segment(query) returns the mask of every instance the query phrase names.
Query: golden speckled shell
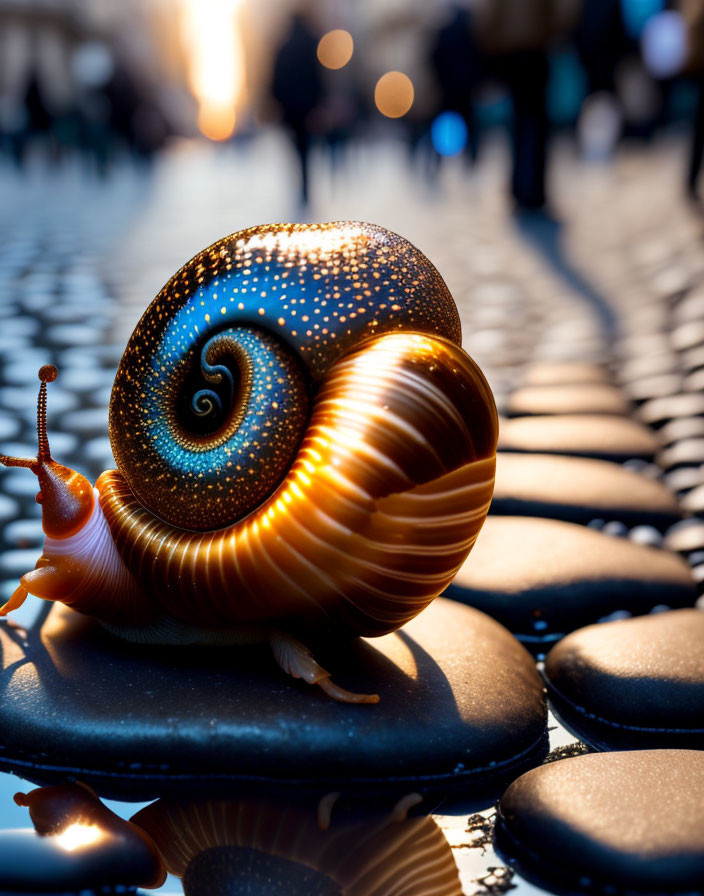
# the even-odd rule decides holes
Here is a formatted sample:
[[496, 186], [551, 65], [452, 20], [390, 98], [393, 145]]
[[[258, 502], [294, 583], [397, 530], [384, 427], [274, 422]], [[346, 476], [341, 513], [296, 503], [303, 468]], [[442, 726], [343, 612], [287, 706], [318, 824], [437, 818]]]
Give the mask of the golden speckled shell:
[[[100, 504], [121, 557], [142, 588], [175, 617], [198, 627], [291, 621], [297, 628], [337, 628], [368, 636], [394, 631], [418, 613], [446, 587], [469, 552], [486, 517], [493, 489], [498, 422], [491, 392], [479, 368], [459, 346], [457, 312], [447, 290], [428, 260], [399, 237], [368, 225], [325, 225], [324, 229], [295, 230], [295, 245], [307, 245], [307, 256], [296, 264], [332, 276], [333, 263], [355, 267], [327, 283], [326, 289], [343, 291], [345, 282], [374, 282], [374, 272], [386, 281], [372, 326], [345, 327], [339, 344], [307, 357], [315, 338], [300, 347], [308, 370], [318, 381], [302, 439], [279, 484], [245, 517], [210, 531], [193, 531], [162, 520], [159, 510], [133, 494], [128, 472], [109, 471], [99, 479]], [[127, 364], [139, 356], [139, 369], [146, 369], [143, 340], [132, 338], [118, 375], [136, 377]], [[282, 231], [274, 228], [272, 234], [257, 232], [256, 241], [274, 256]], [[321, 246], [341, 244], [343, 254], [321, 257]], [[116, 384], [121, 410], [133, 388]], [[388, 301], [389, 282], [407, 301]], [[422, 284], [432, 285], [427, 307], [423, 303]], [[137, 333], [153, 332], [144, 316]], [[345, 243], [345, 228], [356, 228], [352, 242]], [[404, 290], [404, 277], [409, 277], [413, 288]], [[267, 256], [254, 253], [263, 265]], [[229, 240], [240, 246], [239, 234]]]

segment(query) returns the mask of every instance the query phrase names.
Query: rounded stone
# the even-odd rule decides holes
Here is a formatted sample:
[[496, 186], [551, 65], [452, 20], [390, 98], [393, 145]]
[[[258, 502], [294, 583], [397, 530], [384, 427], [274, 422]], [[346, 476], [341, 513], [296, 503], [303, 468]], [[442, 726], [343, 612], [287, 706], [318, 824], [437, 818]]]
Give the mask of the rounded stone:
[[654, 357], [660, 354], [669, 354], [673, 351], [668, 336], [664, 333], [648, 333], [629, 336], [621, 340], [617, 347], [619, 354], [628, 360], [632, 359], [646, 357]]
[[704, 321], [700, 320], [694, 321], [688, 321], [671, 331], [670, 338], [673, 347], [678, 351], [684, 351], [701, 346], [704, 342]]
[[668, 373], [644, 378], [631, 382], [623, 387], [633, 401], [642, 402], [655, 398], [674, 395], [681, 391], [683, 385], [681, 375], [674, 373]]
[[0, 419], [0, 443], [5, 443], [10, 439], [14, 439], [19, 435], [21, 427], [19, 422], [16, 418], [3, 415]]
[[588, 754], [546, 764], [521, 776], [510, 786], [499, 802], [495, 841], [499, 853], [528, 880], [554, 892], [576, 894], [669, 894], [700, 893], [704, 872], [704, 752], [668, 749]]
[[669, 550], [685, 554], [704, 549], [704, 521], [697, 519], [686, 519], [672, 526], [666, 534], [665, 545]]
[[0, 523], [5, 523], [5, 522], [15, 518], [19, 512], [19, 503], [12, 498], [0, 493]]
[[683, 368], [688, 371], [692, 371], [704, 367], [704, 345], [700, 345], [696, 347], [683, 352], [681, 357]]
[[683, 324], [692, 321], [698, 321], [704, 318], [704, 291], [700, 289], [686, 296], [677, 303], [674, 310], [674, 316], [676, 321]]
[[618, 373], [620, 381], [628, 383], [643, 379], [675, 373], [678, 369], [679, 359], [677, 354], [666, 351], [654, 355], [648, 354], [641, 356], [636, 356], [620, 365]]
[[685, 493], [689, 490], [698, 486], [704, 484], [704, 470], [700, 467], [690, 467], [677, 468], [668, 473], [663, 477], [663, 481], [669, 489], [677, 493]]
[[645, 476], [625, 469], [620, 465], [600, 460], [539, 454], [524, 454], [499, 452], [497, 456], [496, 480], [491, 512], [500, 515], [538, 516], [585, 524], [596, 518], [619, 521], [629, 525], [648, 523], [664, 529], [678, 520], [680, 515], [676, 499], [664, 485]]
[[102, 408], [85, 408], [66, 414], [62, 421], [62, 427], [65, 431], [77, 434], [82, 438], [101, 435], [108, 433], [108, 410], [106, 406]]
[[216, 789], [219, 794], [251, 785], [261, 789], [294, 789], [413, 792], [463, 792], [489, 804], [518, 770], [539, 762], [546, 748], [546, 712], [542, 684], [531, 657], [508, 632], [485, 614], [440, 598], [399, 632], [370, 640], [312, 644], [316, 656], [341, 686], [381, 694], [379, 705], [353, 705], [334, 702], [320, 690], [285, 676], [275, 663], [268, 648], [168, 648], [127, 644], [109, 635], [96, 622], [56, 606], [40, 631], [21, 638], [7, 623], [0, 625], [1, 682], [0, 721], [0, 767], [42, 783], [75, 775], [107, 796], [123, 799], [144, 799], [192, 790]]
[[665, 424], [659, 431], [659, 435], [664, 445], [670, 445], [681, 440], [688, 439], [704, 438], [704, 417], [680, 417]]
[[625, 415], [629, 413], [629, 404], [618, 389], [606, 384], [555, 384], [540, 386], [526, 386], [513, 392], [509, 399], [508, 406], [508, 416], [563, 414], [604, 414]]
[[608, 382], [609, 378], [607, 372], [602, 365], [585, 362], [535, 362], [524, 372], [524, 386], [546, 386], [558, 384], [583, 384], [587, 383], [604, 384]]
[[683, 390], [689, 392], [701, 392], [704, 388], [704, 369], [701, 368], [688, 374], [683, 380], [682, 385]]
[[526, 643], [541, 645], [555, 640], [564, 634], [618, 610], [640, 613], [647, 612], [656, 606], [692, 606], [697, 599], [696, 586], [688, 566], [677, 554], [636, 544], [626, 539], [614, 538], [589, 528], [565, 522], [527, 517], [488, 517], [471, 554], [446, 591], [446, 595], [492, 615]]
[[698, 485], [681, 498], [681, 503], [682, 509], [687, 513], [700, 517], [704, 515], [704, 485]]
[[664, 398], [654, 398], [644, 403], [637, 411], [639, 419], [651, 426], [658, 426], [680, 417], [704, 416], [704, 394], [698, 393], [682, 393]]
[[522, 417], [500, 421], [499, 448], [506, 451], [547, 453], [582, 456], [619, 462], [634, 458], [652, 460], [661, 446], [655, 435], [646, 427], [631, 419], [599, 415], [574, 415]]
[[696, 609], [684, 609], [586, 627], [567, 636], [550, 651], [545, 662], [545, 676], [554, 708], [562, 721], [582, 740], [599, 749], [622, 749], [652, 747], [704, 748], [704, 612]]
[[[34, 518], [17, 519], [6, 525], [3, 530], [3, 536], [6, 543], [14, 548], [20, 549], [32, 547], [36, 549], [41, 547], [44, 542], [45, 534], [43, 530], [41, 518], [36, 517]], [[0, 558], [0, 566], [2, 561]]]
[[662, 451], [658, 456], [658, 462], [664, 469], [669, 470], [679, 467], [686, 466], [700, 465], [704, 464], [704, 437], [683, 439]]

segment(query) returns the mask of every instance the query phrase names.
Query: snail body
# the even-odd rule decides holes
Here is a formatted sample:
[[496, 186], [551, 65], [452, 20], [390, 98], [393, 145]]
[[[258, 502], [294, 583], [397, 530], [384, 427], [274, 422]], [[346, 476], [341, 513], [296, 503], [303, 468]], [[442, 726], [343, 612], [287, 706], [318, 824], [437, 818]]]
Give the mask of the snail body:
[[292, 674], [327, 686], [330, 680], [292, 633], [334, 631], [357, 635], [379, 635], [395, 630], [416, 615], [447, 586], [471, 549], [486, 515], [492, 495], [498, 423], [493, 398], [481, 371], [461, 348], [459, 318], [450, 293], [432, 264], [405, 239], [373, 225], [339, 223], [323, 225], [275, 225], [241, 231], [204, 250], [174, 275], [147, 309], [128, 343], [117, 372], [110, 408], [110, 438], [118, 469], [101, 474], [94, 490], [84, 478], [51, 460], [43, 417], [49, 368], [40, 370], [39, 452], [36, 459], [0, 458], [4, 464], [30, 466], [39, 477], [46, 541], [41, 559], [2, 611], [10, 610], [30, 592], [96, 617], [117, 633], [135, 640], [187, 642], [269, 639], [280, 664]]

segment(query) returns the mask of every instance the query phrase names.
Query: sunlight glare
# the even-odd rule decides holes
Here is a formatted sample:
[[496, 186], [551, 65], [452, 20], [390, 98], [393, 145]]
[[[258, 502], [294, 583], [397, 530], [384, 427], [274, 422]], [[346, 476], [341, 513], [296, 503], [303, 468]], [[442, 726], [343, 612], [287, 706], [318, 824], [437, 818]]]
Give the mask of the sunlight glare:
[[73, 852], [77, 849], [97, 842], [104, 835], [102, 830], [97, 824], [86, 824], [77, 822], [70, 825], [62, 832], [55, 836], [55, 840], [59, 843], [62, 848], [69, 852]]
[[242, 99], [245, 75], [242, 38], [239, 27], [237, 12], [241, 0], [181, 0], [181, 28], [182, 42], [187, 55], [190, 87], [199, 104], [198, 125], [203, 134], [213, 140], [223, 140], [231, 136], [235, 129], [237, 108]]

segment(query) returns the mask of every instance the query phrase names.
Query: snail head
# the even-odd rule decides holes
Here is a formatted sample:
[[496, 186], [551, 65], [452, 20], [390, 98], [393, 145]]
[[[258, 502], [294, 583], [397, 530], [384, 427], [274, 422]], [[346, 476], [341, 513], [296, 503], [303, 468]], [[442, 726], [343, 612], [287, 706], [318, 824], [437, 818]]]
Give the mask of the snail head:
[[37, 503], [42, 504], [42, 522], [45, 535], [54, 539], [68, 538], [84, 526], [92, 513], [94, 502], [93, 488], [88, 480], [77, 472], [56, 462], [51, 456], [46, 423], [47, 383], [56, 380], [58, 372], [54, 365], [43, 365], [39, 371], [40, 386], [37, 407], [38, 452], [36, 458], [20, 458], [0, 454], [0, 463], [7, 467], [27, 467], [38, 477], [40, 489], [36, 497]]

